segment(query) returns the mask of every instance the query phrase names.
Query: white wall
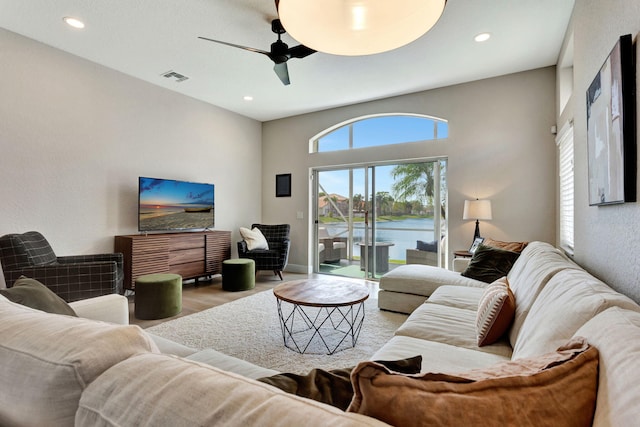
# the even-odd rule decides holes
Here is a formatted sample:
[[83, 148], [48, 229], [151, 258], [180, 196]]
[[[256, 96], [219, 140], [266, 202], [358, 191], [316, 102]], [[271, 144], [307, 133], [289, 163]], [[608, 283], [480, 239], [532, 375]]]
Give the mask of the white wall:
[[261, 123], [213, 106], [152, 85], [7, 31], [0, 29], [0, 53], [2, 68], [0, 89], [0, 234], [38, 230], [46, 236], [58, 255], [113, 251], [113, 235], [137, 233], [137, 180], [139, 175], [215, 183], [216, 196], [216, 229], [233, 230], [233, 241], [238, 240], [238, 227], [261, 218]]
[[[494, 220], [481, 223], [482, 234], [501, 240], [539, 240], [555, 243], [556, 230], [555, 225], [555, 146], [551, 128], [555, 123], [555, 68], [551, 67], [516, 74], [288, 118], [263, 123], [263, 221], [270, 223], [291, 223], [292, 250], [289, 261], [291, 269], [306, 271], [311, 262], [309, 255], [309, 171], [311, 167], [338, 164], [352, 164], [370, 161], [449, 156], [449, 214], [450, 250], [467, 249], [471, 242], [475, 225], [473, 221], [461, 221], [464, 199], [487, 198], [492, 200]], [[308, 154], [309, 139], [321, 131], [351, 118], [378, 113], [415, 113], [431, 115], [449, 120], [450, 137], [444, 141], [434, 141], [331, 153]], [[292, 173], [292, 198], [275, 198], [275, 174]], [[298, 211], [304, 212], [305, 218], [301, 220], [295, 217]]]
[[[570, 33], [574, 34], [573, 56], [574, 68], [574, 92], [569, 104], [558, 120], [559, 126], [573, 118], [574, 122], [575, 165], [575, 261], [616, 289], [640, 302], [640, 264], [637, 259], [640, 252], [640, 205], [636, 203], [598, 207], [588, 207], [587, 133], [586, 128], [586, 91], [619, 37], [625, 34], [632, 34], [637, 47], [637, 35], [640, 30], [640, 3], [636, 0], [602, 1], [588, 0], [576, 0]], [[637, 114], [640, 110], [636, 99]], [[636, 69], [636, 78], [640, 75]]]

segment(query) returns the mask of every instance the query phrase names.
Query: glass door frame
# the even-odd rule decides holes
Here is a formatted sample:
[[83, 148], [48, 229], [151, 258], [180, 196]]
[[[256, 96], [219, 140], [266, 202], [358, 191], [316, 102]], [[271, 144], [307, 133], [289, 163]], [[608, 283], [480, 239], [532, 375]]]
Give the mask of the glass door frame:
[[[313, 215], [311, 219], [313, 227], [313, 273], [320, 273], [319, 263], [319, 247], [320, 239], [319, 234], [320, 222], [318, 217], [319, 209], [318, 203], [320, 196], [321, 184], [319, 181], [319, 173], [327, 171], [335, 171], [346, 170], [349, 174], [349, 183], [348, 212], [346, 218], [335, 205], [336, 210], [347, 224], [348, 229], [347, 244], [347, 256], [349, 261], [353, 261], [353, 243], [354, 239], [353, 212], [354, 208], [353, 199], [353, 172], [357, 169], [362, 169], [364, 173], [364, 192], [365, 220], [363, 224], [364, 230], [364, 244], [363, 249], [365, 253], [360, 255], [365, 257], [364, 261], [364, 278], [374, 278], [375, 272], [369, 273], [369, 240], [375, 241], [375, 220], [370, 233], [369, 220], [369, 214], [370, 210], [374, 212], [374, 219], [376, 206], [375, 197], [369, 200], [369, 184], [370, 170], [375, 166], [367, 164], [356, 165], [316, 168], [311, 168], [312, 184], [312, 209]], [[375, 191], [375, 179], [372, 177], [372, 191]], [[373, 259], [374, 267], [376, 262], [374, 250]], [[332, 199], [328, 198], [329, 203], [333, 203]], [[370, 176], [376, 176], [372, 171]], [[327, 194], [324, 190], [323, 193]]]
[[[347, 256], [349, 261], [353, 261], [354, 223], [353, 176], [354, 170], [360, 169], [364, 171], [364, 202], [365, 215], [363, 243], [361, 257], [364, 256], [364, 278], [368, 280], [377, 280], [375, 268], [371, 269], [370, 261], [376, 266], [376, 251], [374, 246], [373, 254], [369, 258], [369, 240], [376, 242], [377, 228], [376, 230], [377, 208], [375, 174], [376, 167], [394, 165], [401, 165], [413, 163], [434, 163], [433, 179], [435, 183], [433, 193], [434, 216], [433, 218], [434, 236], [438, 241], [442, 241], [441, 236], [444, 225], [445, 237], [448, 233], [447, 226], [447, 212], [448, 200], [443, 201], [441, 189], [441, 161], [448, 163], [448, 158], [443, 156], [428, 158], [408, 159], [350, 164], [310, 168], [312, 198], [310, 202], [312, 215], [309, 222], [312, 229], [311, 237], [313, 244], [313, 273], [323, 274], [320, 270], [319, 229], [321, 225], [319, 218], [319, 196], [321, 191], [326, 194], [318, 181], [320, 172], [348, 170], [349, 178], [348, 212], [346, 216], [335, 206], [336, 210], [347, 224], [348, 229], [347, 244]], [[438, 263], [442, 267], [447, 268], [448, 262], [448, 255], [439, 243], [437, 250]], [[448, 180], [444, 198], [448, 199]], [[441, 209], [444, 202], [445, 210]], [[435, 230], [441, 230], [438, 234]]]

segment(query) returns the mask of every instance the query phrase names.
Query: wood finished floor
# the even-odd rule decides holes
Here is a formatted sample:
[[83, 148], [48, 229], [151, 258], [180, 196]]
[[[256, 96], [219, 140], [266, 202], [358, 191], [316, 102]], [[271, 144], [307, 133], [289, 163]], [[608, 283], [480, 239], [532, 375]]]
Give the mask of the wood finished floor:
[[[138, 325], [144, 329], [158, 324], [202, 311], [216, 306], [271, 289], [283, 282], [272, 273], [264, 271], [259, 273], [256, 277], [256, 285], [254, 289], [248, 291], [234, 292], [229, 292], [222, 290], [222, 276], [215, 276], [208, 282], [201, 281], [197, 287], [192, 282], [188, 282], [183, 285], [182, 304], [182, 310], [180, 314], [167, 318], [155, 320], [144, 320], [136, 319], [134, 315], [134, 297], [129, 295], [129, 310], [130, 324]], [[283, 272], [284, 281], [312, 278], [329, 281], [339, 279], [352, 280], [362, 282], [362, 279], [351, 279], [327, 275], [312, 275]], [[368, 281], [366, 283], [372, 291], [377, 291], [377, 283]]]

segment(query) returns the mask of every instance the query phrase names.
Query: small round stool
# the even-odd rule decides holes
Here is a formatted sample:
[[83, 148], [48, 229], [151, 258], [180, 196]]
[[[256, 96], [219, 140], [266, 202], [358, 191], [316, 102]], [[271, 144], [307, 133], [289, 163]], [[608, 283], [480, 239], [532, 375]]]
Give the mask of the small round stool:
[[149, 320], [160, 319], [173, 316], [181, 312], [182, 308], [182, 276], [175, 274], [150, 274], [137, 277], [135, 281], [135, 290], [134, 303], [135, 317], [144, 320]]
[[239, 259], [234, 259], [224, 260], [222, 264], [222, 288], [226, 291], [241, 291], [253, 289], [255, 286], [255, 262], [251, 259], [241, 258]]

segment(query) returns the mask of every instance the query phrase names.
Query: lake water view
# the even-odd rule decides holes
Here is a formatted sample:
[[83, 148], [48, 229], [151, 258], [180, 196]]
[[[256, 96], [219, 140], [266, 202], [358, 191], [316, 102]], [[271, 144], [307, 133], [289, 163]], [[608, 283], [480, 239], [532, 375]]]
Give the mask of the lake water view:
[[[395, 221], [376, 221], [376, 241], [393, 243], [393, 246], [389, 247], [389, 257], [393, 260], [406, 260], [406, 249], [410, 248], [415, 249], [417, 240], [429, 242], [435, 240], [434, 231], [433, 219], [429, 218], [411, 218]], [[357, 244], [364, 241], [364, 223], [359, 222], [354, 224], [354, 241], [353, 254], [360, 257], [360, 246]], [[329, 235], [333, 236], [348, 237], [346, 223], [326, 223], [321, 225], [327, 228]]]

